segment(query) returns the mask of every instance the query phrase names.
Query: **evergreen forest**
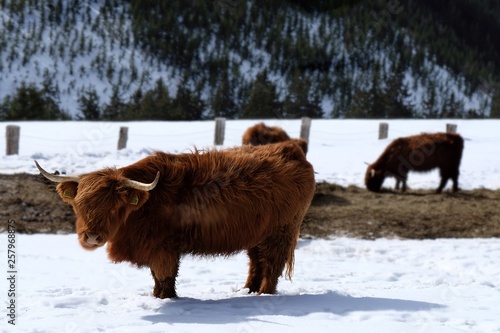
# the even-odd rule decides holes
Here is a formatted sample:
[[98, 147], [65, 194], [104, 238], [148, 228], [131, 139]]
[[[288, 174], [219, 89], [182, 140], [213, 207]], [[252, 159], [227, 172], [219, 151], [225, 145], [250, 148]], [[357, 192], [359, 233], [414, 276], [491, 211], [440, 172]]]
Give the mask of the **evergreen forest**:
[[0, 0], [0, 120], [200, 120], [221, 117], [233, 119], [299, 118], [304, 116], [317, 118], [500, 118], [500, 0], [477, 1], [469, 0], [337, 0], [263, 0], [167, 1], [145, 0]]

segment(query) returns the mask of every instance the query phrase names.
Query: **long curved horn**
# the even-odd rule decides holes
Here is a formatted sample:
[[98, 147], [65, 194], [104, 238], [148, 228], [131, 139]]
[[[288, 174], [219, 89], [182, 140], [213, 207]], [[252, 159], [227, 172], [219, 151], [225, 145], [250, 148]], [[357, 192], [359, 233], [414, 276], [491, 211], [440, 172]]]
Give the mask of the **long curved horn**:
[[139, 190], [145, 191], [149, 191], [155, 188], [159, 180], [160, 174], [159, 170], [156, 175], [156, 177], [153, 182], [148, 184], [128, 179], [124, 184], [126, 188], [127, 187]]
[[73, 176], [57, 175], [51, 174], [43, 169], [38, 163], [36, 160], [34, 161], [41, 174], [46, 178], [54, 182], [58, 182], [58, 183], [71, 181], [79, 183], [79, 176]]

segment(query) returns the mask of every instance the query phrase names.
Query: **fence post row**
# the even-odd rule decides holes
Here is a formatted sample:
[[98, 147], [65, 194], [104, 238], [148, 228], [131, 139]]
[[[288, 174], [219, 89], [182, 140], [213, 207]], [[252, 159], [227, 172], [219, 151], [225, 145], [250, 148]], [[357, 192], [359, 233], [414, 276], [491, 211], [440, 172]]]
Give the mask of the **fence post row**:
[[[388, 123], [380, 123], [379, 126], [379, 139], [386, 139], [388, 136], [388, 131], [389, 127]], [[451, 133], [456, 133], [457, 131], [457, 125], [455, 124], [446, 124], [446, 132]]]
[[[6, 125], [6, 155], [14, 155], [19, 154], [20, 126], [14, 125]], [[225, 128], [226, 118], [218, 117], [215, 120], [215, 131], [214, 146], [223, 145], [225, 136]], [[307, 142], [309, 142], [310, 129], [312, 120], [308, 117], [303, 117], [301, 123], [300, 138], [304, 139]], [[126, 148], [128, 137], [128, 127], [120, 127], [118, 143], [118, 150]], [[379, 124], [379, 132], [378, 139], [386, 139], [388, 135], [389, 124], [384, 122]], [[446, 124], [446, 132], [451, 133], [457, 133], [457, 124]]]
[[116, 149], [120, 150], [126, 148], [126, 146], [128, 138], [128, 127], [120, 127], [119, 133], [118, 148]]
[[19, 154], [19, 149], [20, 131], [20, 127], [16, 125], [9, 125], [7, 126], [6, 127], [6, 155], [15, 155]]

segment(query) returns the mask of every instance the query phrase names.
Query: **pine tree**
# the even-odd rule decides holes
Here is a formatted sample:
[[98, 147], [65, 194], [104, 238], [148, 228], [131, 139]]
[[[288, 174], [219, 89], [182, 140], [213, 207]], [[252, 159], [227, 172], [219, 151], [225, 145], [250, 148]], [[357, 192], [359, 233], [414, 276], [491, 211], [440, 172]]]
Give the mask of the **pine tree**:
[[279, 100], [275, 85], [268, 79], [266, 70], [265, 70], [257, 75], [256, 79], [252, 85], [248, 99], [242, 108], [242, 118], [251, 119], [282, 118], [282, 104]]
[[429, 119], [433, 119], [438, 118], [439, 113], [437, 105], [437, 100], [436, 87], [434, 82], [430, 82], [427, 88], [427, 92], [425, 97], [422, 103], [422, 112], [421, 117], [424, 118]]
[[223, 117], [227, 118], [232, 119], [236, 118], [238, 114], [238, 110], [236, 104], [232, 95], [233, 93], [233, 89], [231, 84], [228, 78], [227, 73], [224, 73], [217, 89], [211, 101], [211, 117]]
[[45, 96], [48, 97], [54, 101], [55, 103], [60, 104], [60, 93], [58, 85], [53, 83], [55, 82], [53, 76], [52, 78], [49, 72], [46, 68], [43, 73], [42, 90]]
[[80, 115], [77, 116], [78, 119], [85, 120], [99, 120], [101, 117], [101, 107], [99, 103], [99, 96], [94, 88], [90, 88], [84, 92], [78, 99]]
[[357, 90], [354, 94], [350, 104], [348, 106], [344, 114], [344, 118], [371, 118], [370, 111], [372, 105], [372, 101], [370, 93], [366, 91], [361, 90]]
[[143, 109], [141, 104], [143, 97], [143, 93], [141, 89], [139, 88], [132, 94], [130, 98], [128, 103], [126, 105], [125, 119], [128, 120], [138, 120], [149, 119], [144, 116]]
[[384, 90], [382, 87], [381, 71], [380, 64], [376, 63], [372, 78], [371, 88], [368, 92], [368, 100], [369, 102], [367, 110], [367, 118], [383, 119], [387, 117], [387, 101]]
[[377, 63], [375, 69], [372, 75], [372, 80], [370, 89], [367, 90], [358, 88], [352, 98], [351, 102], [346, 111], [345, 116], [347, 118], [367, 118], [382, 119], [387, 117], [385, 93], [381, 86], [380, 71], [380, 67]]
[[155, 88], [151, 90], [146, 92], [143, 97], [140, 96], [136, 93], [134, 98], [136, 99], [140, 98], [140, 107], [141, 108], [137, 109], [136, 119], [163, 120], [167, 120], [170, 119], [170, 110], [172, 107], [172, 98], [170, 97], [168, 88], [160, 77], [155, 84]]
[[462, 102], [456, 99], [454, 92], [452, 92], [446, 99], [442, 106], [440, 118], [462, 118], [464, 113], [464, 107]]
[[9, 110], [11, 105], [10, 96], [6, 96], [8, 97], [5, 97], [2, 103], [0, 103], [0, 121], [4, 121], [7, 120]]
[[113, 91], [108, 104], [104, 108], [102, 114], [102, 118], [105, 120], [124, 120], [126, 113], [126, 105], [121, 98], [119, 89], [117, 86], [113, 86]]
[[500, 91], [499, 89], [495, 89], [493, 95], [491, 105], [490, 118], [500, 118]]
[[168, 112], [168, 119], [173, 120], [198, 120], [202, 119], [202, 116], [205, 105], [198, 94], [190, 90], [190, 89], [187, 85], [185, 80], [178, 85], [177, 93], [174, 99]]
[[407, 101], [411, 95], [408, 87], [404, 80], [404, 71], [403, 66], [401, 63], [397, 65], [393, 75], [389, 78], [386, 90], [384, 95], [386, 118], [411, 118], [413, 114], [412, 106], [407, 104]]
[[322, 116], [322, 112], [320, 104], [319, 95], [314, 90], [311, 79], [307, 75], [296, 72], [292, 79], [288, 89], [288, 94], [284, 101], [283, 110], [284, 117], [289, 118], [298, 118], [302, 117], [319, 118]]

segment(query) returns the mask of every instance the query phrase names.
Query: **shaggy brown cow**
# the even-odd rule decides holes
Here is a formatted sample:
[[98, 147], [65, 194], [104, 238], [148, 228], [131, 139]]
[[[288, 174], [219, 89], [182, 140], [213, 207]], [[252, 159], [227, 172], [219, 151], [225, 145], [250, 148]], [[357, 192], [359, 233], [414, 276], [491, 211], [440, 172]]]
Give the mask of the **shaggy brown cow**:
[[272, 143], [282, 142], [290, 140], [294, 142], [299, 145], [306, 155], [308, 149], [308, 145], [306, 141], [302, 139], [291, 139], [288, 135], [282, 128], [275, 126], [268, 126], [263, 123], [259, 123], [247, 129], [243, 135], [242, 140], [242, 145], [251, 145], [255, 146], [260, 145], [264, 145]]
[[315, 188], [314, 170], [297, 144], [284, 142], [265, 146], [233, 148], [223, 151], [197, 151], [187, 154], [170, 154], [159, 152], [129, 166], [117, 169], [109, 168], [79, 176], [53, 176], [36, 165], [46, 178], [58, 182], [57, 190], [62, 199], [72, 205], [77, 217], [76, 228], [82, 248], [92, 250], [107, 243], [108, 256], [114, 262], [128, 261], [140, 267], [146, 266], [150, 267], [155, 283], [153, 295], [160, 298], [176, 297], [175, 283], [181, 256], [187, 254], [207, 256], [230, 255], [245, 249], [250, 259], [248, 277], [245, 286], [251, 292], [275, 294], [279, 277], [286, 266], [286, 276], [290, 278], [293, 270], [294, 253], [301, 223], [312, 199]]
[[406, 191], [406, 184], [409, 171], [425, 172], [436, 168], [440, 169], [441, 182], [435, 192], [440, 193], [446, 185], [447, 181], [451, 178], [453, 182], [453, 191], [458, 191], [458, 186], [459, 168], [463, 150], [463, 139], [459, 134], [445, 133], [424, 134], [395, 139], [392, 143], [390, 143], [379, 158], [372, 164], [368, 166], [365, 177], [365, 185], [369, 191], [379, 192], [384, 181], [385, 177], [396, 177], [396, 189], [399, 189], [399, 182], [403, 182], [402, 191]]

